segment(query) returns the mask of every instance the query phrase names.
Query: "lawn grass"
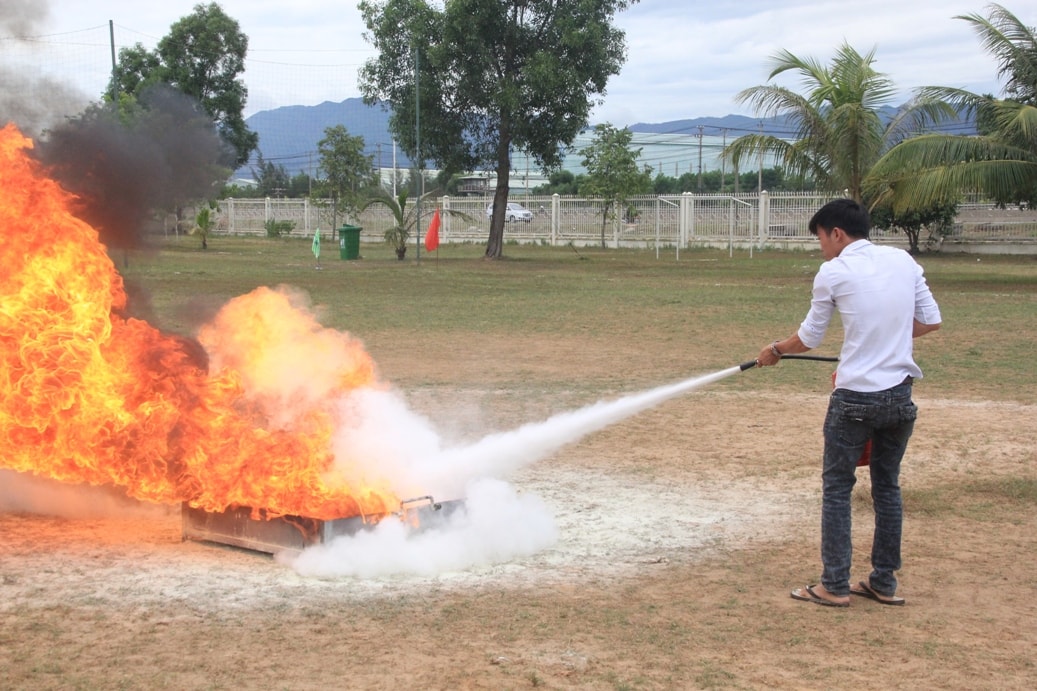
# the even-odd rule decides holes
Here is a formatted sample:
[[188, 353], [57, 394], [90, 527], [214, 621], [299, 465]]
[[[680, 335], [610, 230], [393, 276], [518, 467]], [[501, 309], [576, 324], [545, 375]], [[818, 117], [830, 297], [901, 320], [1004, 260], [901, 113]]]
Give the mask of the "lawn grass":
[[[813, 275], [821, 262], [820, 252], [741, 252], [730, 258], [725, 250], [684, 250], [677, 261], [673, 251], [635, 250], [508, 245], [503, 260], [487, 261], [478, 245], [446, 246], [435, 254], [398, 261], [387, 245], [363, 244], [360, 260], [345, 261], [326, 251], [318, 271], [307, 240], [215, 237], [204, 252], [193, 237], [161, 240], [153, 252], [131, 254], [120, 268], [132, 293], [149, 296], [134, 309], [164, 330], [188, 335], [226, 301], [260, 286], [290, 285], [308, 294], [324, 326], [348, 331], [365, 342], [378, 360], [378, 350], [411, 348], [418, 358], [423, 343], [449, 343], [461, 349], [479, 336], [514, 336], [516, 341], [565, 338], [574, 340], [574, 361], [632, 337], [641, 347], [616, 353], [614, 369], [628, 373], [632, 387], [718, 369], [753, 358], [761, 344], [789, 335], [799, 324], [808, 306]], [[932, 255], [919, 257], [944, 316], [944, 327], [916, 344], [916, 358], [926, 374], [925, 389], [930, 395], [985, 398], [1031, 403], [1037, 400], [1037, 370], [1030, 361], [1037, 329], [1037, 258], [1025, 256]], [[817, 389], [817, 367], [790, 362], [773, 373], [773, 384], [794, 389]], [[521, 384], [529, 372], [508, 379], [513, 354], [472, 353], [484, 370], [493, 369], [499, 384]], [[837, 354], [842, 335], [835, 323], [817, 353]], [[574, 368], [573, 381], [553, 381], [558, 386], [591, 386], [583, 368]], [[622, 376], [602, 377], [602, 388], [615, 387]]]

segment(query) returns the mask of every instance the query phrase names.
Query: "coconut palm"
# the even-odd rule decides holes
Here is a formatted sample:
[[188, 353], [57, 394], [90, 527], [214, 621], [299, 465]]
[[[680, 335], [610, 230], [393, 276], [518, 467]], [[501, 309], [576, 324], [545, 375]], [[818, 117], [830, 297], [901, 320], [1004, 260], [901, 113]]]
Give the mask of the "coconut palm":
[[1013, 101], [1037, 107], [1037, 40], [1032, 27], [1028, 27], [1009, 11], [1000, 5], [993, 4], [988, 7], [991, 16], [984, 18], [978, 14], [964, 15], [957, 17], [971, 23], [981, 38], [984, 48], [995, 57], [999, 65], [998, 77], [1007, 79], [1004, 89], [1004, 95]]
[[735, 95], [738, 102], [751, 104], [760, 116], [784, 115], [795, 130], [787, 139], [761, 134], [746, 135], [737, 139], [724, 152], [737, 165], [740, 160], [753, 160], [762, 155], [771, 155], [789, 176], [811, 178], [820, 189], [845, 192], [852, 198], [862, 202], [864, 182], [872, 167], [882, 154], [925, 122], [948, 116], [949, 107], [920, 97], [901, 109], [886, 123], [880, 109], [890, 104], [896, 93], [893, 82], [885, 75], [874, 70], [875, 48], [863, 56], [845, 43], [839, 48], [829, 67], [811, 58], [801, 58], [784, 49], [773, 56], [769, 80], [788, 71], [798, 72], [806, 89], [803, 94], [779, 85], [761, 85], [744, 90]]
[[984, 48], [998, 60], [998, 78], [1006, 80], [1002, 99], [947, 87], [924, 87], [918, 90], [919, 97], [942, 100], [957, 109], [976, 118], [979, 134], [975, 136], [931, 134], [905, 140], [878, 161], [869, 184], [869, 194], [900, 212], [943, 201], [957, 199], [965, 192], [980, 192], [1000, 203], [1037, 203], [1037, 35], [1014, 15], [1000, 5], [990, 5], [988, 18], [975, 14], [956, 17], [971, 23], [981, 38]]

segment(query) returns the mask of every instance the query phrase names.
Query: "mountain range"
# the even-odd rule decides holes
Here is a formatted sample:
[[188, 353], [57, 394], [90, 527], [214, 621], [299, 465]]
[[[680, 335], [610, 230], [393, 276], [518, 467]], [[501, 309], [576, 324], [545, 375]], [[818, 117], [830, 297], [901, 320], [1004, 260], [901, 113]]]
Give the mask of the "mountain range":
[[[394, 149], [388, 124], [390, 112], [379, 105], [369, 106], [357, 97], [338, 102], [326, 102], [313, 106], [286, 106], [258, 112], [245, 119], [248, 127], [259, 135], [259, 149], [264, 161], [284, 166], [290, 175], [315, 171], [318, 164], [317, 148], [326, 128], [342, 124], [351, 135], [363, 137], [367, 154], [373, 156], [376, 167], [395, 167], [406, 168], [411, 162], [402, 151]], [[790, 129], [783, 118], [756, 119], [738, 115], [729, 115], [724, 117], [707, 117], [654, 124], [640, 123], [629, 127], [630, 131], [644, 133], [664, 133], [698, 135], [700, 125], [707, 135], [719, 136], [724, 128], [734, 137], [749, 132], [760, 132], [786, 137]], [[254, 154], [253, 160], [234, 174], [240, 178], [251, 178], [256, 159]]]
[[[318, 160], [317, 148], [326, 128], [342, 124], [351, 135], [363, 137], [367, 154], [372, 156], [377, 168], [407, 168], [411, 164], [402, 151], [395, 149], [388, 127], [390, 112], [380, 105], [368, 105], [358, 98], [351, 98], [337, 103], [328, 101], [314, 106], [288, 106], [257, 112], [246, 119], [247, 126], [259, 135], [259, 149], [264, 161], [282, 165], [291, 176], [303, 172], [316, 175]], [[795, 129], [784, 116], [761, 118], [730, 114], [722, 117], [703, 117], [656, 123], [638, 123], [628, 127], [634, 133], [698, 136], [733, 139], [748, 133], [761, 133], [785, 138], [791, 136]], [[237, 178], [252, 178], [257, 159], [254, 154], [253, 161], [234, 173]], [[887, 106], [880, 113], [886, 121], [894, 116], [898, 109]], [[962, 125], [952, 125], [953, 131], [961, 133]]]

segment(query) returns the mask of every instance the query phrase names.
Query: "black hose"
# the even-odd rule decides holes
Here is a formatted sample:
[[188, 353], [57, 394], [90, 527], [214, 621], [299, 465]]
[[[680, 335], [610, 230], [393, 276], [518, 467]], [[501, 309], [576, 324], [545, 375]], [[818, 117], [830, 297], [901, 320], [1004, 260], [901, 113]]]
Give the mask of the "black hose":
[[[838, 356], [827, 356], [796, 354], [787, 354], [780, 357], [784, 360], [789, 359], [815, 361], [832, 362], [839, 362]], [[741, 371], [753, 368], [757, 366], [757, 360], [740, 363], [739, 367]]]

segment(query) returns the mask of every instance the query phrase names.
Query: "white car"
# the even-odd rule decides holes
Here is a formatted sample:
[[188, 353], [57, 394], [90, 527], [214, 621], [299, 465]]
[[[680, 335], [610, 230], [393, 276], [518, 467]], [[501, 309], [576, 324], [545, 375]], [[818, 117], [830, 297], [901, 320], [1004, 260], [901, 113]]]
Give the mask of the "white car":
[[[521, 221], [529, 223], [533, 217], [533, 213], [518, 203], [509, 202], [505, 211], [505, 222]], [[486, 215], [488, 219], [492, 218], [493, 208], [493, 204], [489, 204], [486, 209]]]

